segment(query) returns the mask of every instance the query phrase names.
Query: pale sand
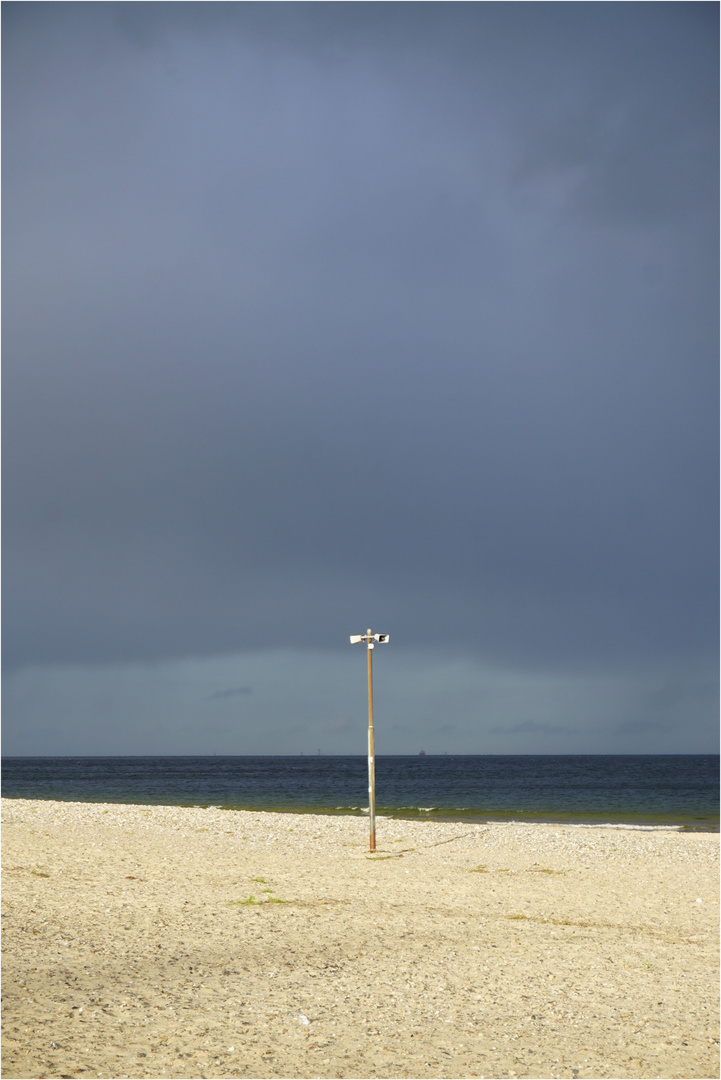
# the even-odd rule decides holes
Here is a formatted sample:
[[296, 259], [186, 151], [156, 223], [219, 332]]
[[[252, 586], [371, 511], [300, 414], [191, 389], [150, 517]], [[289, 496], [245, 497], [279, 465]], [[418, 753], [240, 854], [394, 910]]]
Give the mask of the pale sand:
[[4, 800], [4, 1077], [356, 1077], [718, 1077], [718, 835], [544, 826], [439, 824], [378, 819], [379, 857], [366, 858], [368, 819], [197, 809]]

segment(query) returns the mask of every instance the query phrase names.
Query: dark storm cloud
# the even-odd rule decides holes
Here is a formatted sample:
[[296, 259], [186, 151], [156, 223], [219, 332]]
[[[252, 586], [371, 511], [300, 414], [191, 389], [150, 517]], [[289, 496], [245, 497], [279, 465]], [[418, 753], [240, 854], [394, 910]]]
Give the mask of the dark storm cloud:
[[240, 687], [238, 688], [230, 688], [216, 691], [208, 695], [208, 700], [223, 700], [240, 695], [252, 694], [252, 689], [248, 687]]
[[492, 733], [544, 735], [561, 733], [566, 734], [571, 734], [574, 729], [569, 726], [561, 724], [541, 723], [531, 720], [515, 724], [497, 725], [490, 729]]
[[446, 646], [509, 662], [567, 667], [713, 653], [716, 631], [717, 37], [715, 5], [395, 4], [4, 4], [4, 222], [5, 648], [7, 663], [148, 660], [281, 645], [331, 647], [365, 628], [366, 611], [404, 644], [436, 637]]

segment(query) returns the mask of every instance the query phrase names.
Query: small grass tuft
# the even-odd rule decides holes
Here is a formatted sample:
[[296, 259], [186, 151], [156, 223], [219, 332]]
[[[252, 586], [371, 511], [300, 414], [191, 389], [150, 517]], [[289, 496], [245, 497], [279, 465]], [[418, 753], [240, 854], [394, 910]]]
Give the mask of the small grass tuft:
[[[227, 902], [228, 906], [260, 906], [267, 903], [285, 904], [292, 902], [269, 895], [265, 895], [264, 899], [256, 899], [252, 894], [245, 899]], [[269, 893], [271, 890], [264, 890], [265, 893]]]

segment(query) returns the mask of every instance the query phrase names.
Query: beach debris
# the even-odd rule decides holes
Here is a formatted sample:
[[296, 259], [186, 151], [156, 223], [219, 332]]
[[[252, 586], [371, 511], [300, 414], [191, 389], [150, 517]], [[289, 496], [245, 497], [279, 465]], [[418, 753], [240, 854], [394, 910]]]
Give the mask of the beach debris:
[[301, 1014], [298, 1018], [299, 1021], [302, 1025], [307, 1026], [310, 1024], [310, 1021], [305, 1015]]

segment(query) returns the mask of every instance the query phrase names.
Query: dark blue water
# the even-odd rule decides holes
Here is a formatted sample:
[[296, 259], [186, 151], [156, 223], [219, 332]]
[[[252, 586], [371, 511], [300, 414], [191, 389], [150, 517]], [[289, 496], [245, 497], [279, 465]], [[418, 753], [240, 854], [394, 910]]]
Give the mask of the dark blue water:
[[[633, 826], [673, 825], [687, 829], [717, 830], [719, 826], [719, 755], [658, 755], [480, 756], [446, 755], [442, 756], [381, 756], [376, 759], [377, 813], [394, 816], [474, 820], [510, 820], [600, 824], [608, 822]], [[2, 795], [7, 797], [144, 804], [219, 806], [239, 809], [361, 813], [367, 808], [367, 761], [361, 756], [240, 757], [202, 756], [198, 757], [35, 757], [2, 759]]]

